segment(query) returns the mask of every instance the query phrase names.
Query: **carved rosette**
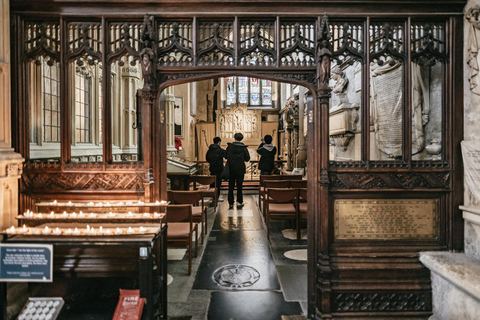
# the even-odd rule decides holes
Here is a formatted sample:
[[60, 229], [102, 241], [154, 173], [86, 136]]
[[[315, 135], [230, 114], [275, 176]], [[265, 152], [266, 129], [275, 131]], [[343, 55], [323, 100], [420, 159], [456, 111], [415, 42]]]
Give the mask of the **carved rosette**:
[[9, 177], [17, 177], [22, 174], [22, 168], [20, 164], [16, 163], [11, 163], [6, 165], [6, 176]]

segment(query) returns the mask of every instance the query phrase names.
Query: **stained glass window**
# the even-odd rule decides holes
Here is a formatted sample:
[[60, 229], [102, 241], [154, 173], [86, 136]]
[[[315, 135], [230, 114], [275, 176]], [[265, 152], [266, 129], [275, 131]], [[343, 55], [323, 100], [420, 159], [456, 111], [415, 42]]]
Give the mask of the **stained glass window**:
[[271, 105], [272, 103], [272, 85], [270, 80], [262, 80], [262, 105]]
[[236, 102], [236, 77], [231, 77], [227, 78], [227, 105], [235, 104]]
[[[227, 105], [232, 105], [237, 103], [237, 102], [251, 106], [272, 106], [272, 81], [263, 79], [244, 77], [229, 77], [227, 80]], [[237, 87], [237, 82], [238, 84], [238, 90]]]

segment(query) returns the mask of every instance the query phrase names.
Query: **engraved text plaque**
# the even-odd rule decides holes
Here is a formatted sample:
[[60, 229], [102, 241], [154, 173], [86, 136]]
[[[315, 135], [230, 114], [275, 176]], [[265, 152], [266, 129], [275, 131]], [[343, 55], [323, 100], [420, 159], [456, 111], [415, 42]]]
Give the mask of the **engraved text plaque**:
[[436, 224], [437, 203], [435, 199], [360, 199], [356, 200], [352, 199], [335, 200], [334, 211], [335, 233], [335, 239], [382, 239], [435, 238]]

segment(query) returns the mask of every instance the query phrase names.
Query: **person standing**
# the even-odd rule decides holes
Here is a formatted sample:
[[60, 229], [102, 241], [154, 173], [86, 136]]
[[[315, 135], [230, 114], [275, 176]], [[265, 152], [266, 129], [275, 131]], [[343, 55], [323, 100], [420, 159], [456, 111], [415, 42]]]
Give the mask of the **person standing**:
[[211, 175], [216, 175], [217, 195], [218, 202], [223, 202], [223, 200], [220, 196], [220, 192], [222, 180], [222, 172], [224, 167], [223, 160], [226, 154], [226, 150], [221, 148], [220, 144], [221, 142], [221, 138], [216, 136], [213, 140], [213, 144], [210, 145], [208, 150], [206, 154], [206, 161], [210, 164], [209, 169]]
[[272, 140], [273, 140], [271, 135], [265, 135], [265, 136], [257, 150], [257, 153], [261, 156], [258, 167], [261, 175], [271, 175], [274, 169], [274, 165], [275, 157], [277, 151], [276, 147], [272, 144]]
[[243, 186], [244, 176], [246, 172], [246, 167], [245, 162], [250, 160], [250, 155], [247, 149], [247, 146], [241, 142], [243, 139], [243, 134], [239, 133], [235, 133], [234, 138], [236, 140], [232, 143], [228, 143], [228, 146], [226, 150], [227, 165], [229, 166], [230, 175], [229, 180], [229, 186], [228, 195], [229, 209], [233, 209], [234, 201], [234, 197], [233, 193], [236, 183], [237, 191], [237, 208], [239, 209], [244, 206], [243, 199]]

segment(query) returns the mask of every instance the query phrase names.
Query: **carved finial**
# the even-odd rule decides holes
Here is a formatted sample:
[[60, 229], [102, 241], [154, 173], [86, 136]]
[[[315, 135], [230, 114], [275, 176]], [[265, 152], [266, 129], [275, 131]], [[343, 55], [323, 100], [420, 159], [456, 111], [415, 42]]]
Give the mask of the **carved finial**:
[[332, 53], [332, 47], [330, 41], [331, 37], [330, 28], [328, 22], [328, 18], [326, 14], [325, 14], [320, 23], [317, 34], [317, 64], [320, 68], [317, 68], [318, 82], [317, 87], [323, 90], [329, 87], [328, 83], [330, 78], [330, 60]]

